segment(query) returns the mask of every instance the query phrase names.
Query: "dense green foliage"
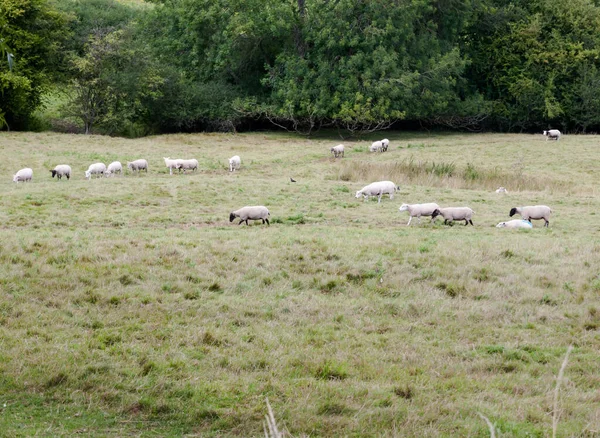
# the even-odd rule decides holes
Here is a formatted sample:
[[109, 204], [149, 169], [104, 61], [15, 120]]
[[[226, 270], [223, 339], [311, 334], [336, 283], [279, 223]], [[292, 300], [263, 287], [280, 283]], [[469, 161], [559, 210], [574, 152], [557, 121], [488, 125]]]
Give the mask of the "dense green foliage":
[[15, 67], [11, 72], [4, 52], [0, 63], [1, 113], [12, 128], [26, 127], [34, 110], [43, 104], [42, 96], [52, 82], [65, 92], [61, 114], [76, 119], [86, 131], [137, 135], [149, 132], [212, 130], [233, 130], [252, 121], [308, 134], [326, 125], [354, 134], [383, 129], [403, 120], [460, 129], [539, 130], [552, 126], [571, 131], [592, 131], [600, 128], [600, 99], [596, 92], [600, 79], [600, 7], [592, 0], [510, 0], [407, 0], [395, 2], [380, 0], [285, 0], [179, 0], [143, 2], [119, 2], [115, 0], [0, 0], [0, 41], [14, 53]]

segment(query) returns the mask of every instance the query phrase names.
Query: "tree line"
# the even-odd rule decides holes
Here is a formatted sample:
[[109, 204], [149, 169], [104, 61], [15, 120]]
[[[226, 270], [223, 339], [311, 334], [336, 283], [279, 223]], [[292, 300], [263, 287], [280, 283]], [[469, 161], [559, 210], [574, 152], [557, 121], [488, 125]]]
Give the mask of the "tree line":
[[[0, 127], [8, 129], [70, 129], [118, 135], [143, 135], [153, 133], [208, 130], [231, 131], [259, 126], [274, 126], [308, 135], [324, 127], [337, 129], [348, 136], [406, 124], [464, 130], [537, 131], [551, 127], [577, 132], [597, 131], [600, 126], [600, 8], [597, 0], [149, 0], [0, 0]], [[49, 105], [55, 108], [51, 119], [39, 116]]]

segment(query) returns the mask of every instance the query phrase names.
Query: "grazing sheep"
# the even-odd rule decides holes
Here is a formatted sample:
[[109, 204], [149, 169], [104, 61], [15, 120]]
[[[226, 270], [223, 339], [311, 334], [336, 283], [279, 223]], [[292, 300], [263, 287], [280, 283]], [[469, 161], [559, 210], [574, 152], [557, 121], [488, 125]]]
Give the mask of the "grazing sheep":
[[496, 193], [501, 193], [508, 194], [508, 191], [503, 187], [499, 187], [496, 191]]
[[265, 222], [270, 225], [268, 217], [271, 216], [267, 208], [263, 206], [246, 206], [230, 213], [230, 222], [233, 222], [234, 219], [239, 217], [241, 219], [238, 225], [244, 222], [248, 225], [248, 220], [262, 220], [263, 225]]
[[103, 163], [95, 163], [90, 165], [87, 171], [85, 171], [85, 176], [87, 180], [91, 179], [91, 174], [95, 174], [99, 177], [103, 176], [106, 169], [106, 165]]
[[369, 147], [369, 151], [372, 152], [381, 152], [383, 147], [382, 142], [380, 141], [376, 141], [372, 143], [373, 144]]
[[385, 139], [381, 140], [382, 146], [382, 152], [386, 152], [388, 149], [389, 145], [389, 141], [386, 137]]
[[364, 187], [360, 190], [356, 192], [356, 198], [360, 198], [362, 195], [367, 201], [370, 196], [378, 196], [378, 203], [380, 203], [383, 194], [389, 194], [391, 199], [393, 199], [395, 191], [400, 189], [393, 182], [389, 181], [378, 181], [370, 184]]
[[445, 208], [436, 209], [432, 214], [432, 220], [441, 215], [444, 219], [444, 225], [455, 220], [465, 220], [465, 227], [470, 223], [473, 227], [472, 216], [475, 212], [471, 208], [467, 207], [449, 207]]
[[52, 179], [56, 176], [59, 181], [63, 177], [61, 176], [66, 176], [67, 179], [70, 179], [71, 173], [72, 171], [70, 166], [68, 165], [63, 164], [61, 165], [57, 165], [54, 169], [49, 171], [52, 173]]
[[530, 221], [524, 220], [523, 219], [519, 220], [518, 219], [516, 220], [512, 220], [504, 222], [501, 222], [496, 225], [497, 228], [506, 228], [515, 229], [522, 228], [529, 229], [533, 227], [532, 223]]
[[123, 174], [122, 173], [122, 165], [119, 161], [115, 161], [115, 162], [110, 163], [104, 173], [105, 176], [108, 177], [112, 175], [113, 177], [115, 173]]
[[531, 219], [535, 220], [544, 219], [545, 223], [545, 227], [549, 227], [549, 219], [552, 212], [549, 206], [541, 205], [535, 206], [515, 207], [510, 210], [509, 216], [511, 217], [516, 214], [520, 214], [524, 220], [530, 221]]
[[239, 170], [241, 166], [241, 160], [239, 156], [238, 155], [232, 156], [234, 157], [229, 158], [229, 171], [232, 172], [236, 170]]
[[141, 172], [141, 170], [145, 170], [147, 174], [148, 170], [148, 164], [147, 160], [143, 159], [138, 159], [132, 162], [127, 162], [127, 166], [129, 170], [133, 172], [136, 171]]
[[195, 159], [190, 159], [186, 160], [182, 159], [183, 160], [178, 160], [179, 162], [179, 166], [178, 168], [180, 171], [183, 170], [185, 174], [186, 170], [190, 170], [194, 171], [198, 169], [199, 164], [197, 160]]
[[552, 130], [544, 131], [543, 130], [543, 135], [547, 137], [546, 141], [550, 140], [554, 140], [558, 141], [559, 140], [561, 136], [561, 132], [559, 130], [555, 129], [550, 129]]
[[182, 160], [178, 159], [171, 159], [168, 157], [163, 157], [166, 166], [169, 170], [169, 174], [172, 175], [172, 170], [175, 169], [179, 169], [181, 165]]
[[[435, 210], [441, 208], [435, 203], [425, 203], [423, 204], [402, 204], [398, 211], [408, 211], [410, 216], [408, 221], [407, 226], [409, 226], [411, 222], [413, 217], [418, 217], [418, 221], [419, 225], [421, 216], [431, 216]], [[433, 222], [433, 217], [430, 221]]]
[[330, 148], [331, 153], [334, 155], [334, 158], [338, 158], [341, 154], [341, 157], [344, 157], [344, 145], [342, 144], [337, 145], [337, 146]]
[[32, 180], [33, 172], [31, 168], [23, 168], [18, 171], [13, 177], [13, 182], [17, 183], [21, 181], [25, 182], [30, 181]]

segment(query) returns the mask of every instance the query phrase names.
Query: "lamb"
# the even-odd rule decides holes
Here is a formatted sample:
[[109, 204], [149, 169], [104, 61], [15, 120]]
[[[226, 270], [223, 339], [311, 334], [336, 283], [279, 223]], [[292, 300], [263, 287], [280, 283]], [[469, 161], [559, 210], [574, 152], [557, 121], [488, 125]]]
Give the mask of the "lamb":
[[71, 173], [72, 171], [70, 166], [68, 165], [63, 164], [61, 165], [57, 165], [54, 169], [49, 171], [52, 173], [52, 179], [56, 176], [59, 181], [63, 177], [61, 176], [66, 176], [68, 180], [69, 178], [70, 180]]
[[32, 180], [33, 172], [31, 168], [23, 168], [18, 171], [13, 177], [13, 182], [15, 182], [18, 184], [19, 181], [27, 182]]
[[181, 165], [181, 159], [171, 159], [168, 157], [163, 157], [166, 166], [169, 170], [169, 174], [172, 175], [172, 170], [175, 169], [179, 169]]
[[524, 220], [530, 221], [532, 219], [537, 220], [544, 219], [545, 223], [545, 227], [549, 227], [549, 218], [552, 212], [549, 206], [542, 205], [538, 205], [536, 206], [515, 207], [510, 210], [509, 216], [511, 217], [516, 214], [520, 214]]
[[190, 170], [194, 171], [198, 169], [199, 164], [197, 160], [196, 159], [182, 160], [184, 159], [180, 160], [177, 161], [179, 161], [179, 165], [178, 169], [183, 171]]
[[532, 223], [529, 221], [521, 219], [522, 220], [512, 220], [504, 222], [501, 222], [496, 225], [497, 228], [504, 228], [517, 229], [522, 228], [529, 229], [533, 227]]
[[[398, 211], [408, 211], [410, 216], [407, 225], [409, 227], [413, 217], [418, 217], [418, 221], [419, 225], [421, 216], [431, 216], [435, 210], [441, 208], [435, 203], [426, 203], [422, 204], [402, 204]], [[433, 217], [430, 221], [433, 222]]]
[[555, 129], [550, 129], [552, 130], [544, 131], [543, 130], [543, 135], [547, 137], [546, 141], [550, 140], [554, 140], [558, 141], [559, 140], [561, 136], [561, 132], [559, 130]]
[[91, 179], [91, 175], [94, 174], [99, 175], [97, 176], [102, 176], [106, 170], [106, 165], [103, 163], [95, 163], [90, 165], [87, 171], [85, 171], [85, 176], [87, 180]]
[[386, 152], [388, 149], [389, 145], [389, 141], [386, 137], [385, 139], [381, 140], [382, 146], [382, 152]]
[[122, 174], [122, 165], [119, 161], [115, 161], [115, 162], [110, 163], [106, 170], [105, 169], [104, 175], [107, 177], [115, 174], [116, 173]]
[[496, 191], [496, 193], [501, 193], [508, 194], [508, 192], [505, 187], [499, 187]]
[[261, 220], [264, 225], [265, 221], [268, 226], [270, 225], [268, 217], [270, 216], [268, 209], [264, 206], [246, 206], [230, 213], [230, 217], [229, 218], [231, 223], [236, 217], [241, 219], [238, 225], [244, 222], [248, 225], [248, 220]]
[[344, 145], [342, 144], [337, 145], [337, 146], [330, 148], [331, 153], [334, 155], [334, 158], [338, 158], [341, 154], [341, 157], [344, 157]]
[[238, 155], [232, 156], [234, 157], [229, 158], [229, 171], [232, 172], [236, 170], [239, 170], [241, 166], [241, 160], [239, 156]]
[[465, 220], [465, 227], [470, 223], [474, 227], [471, 217], [475, 213], [471, 208], [467, 207], [449, 207], [445, 208], [436, 209], [432, 214], [432, 220], [434, 220], [437, 216], [441, 215], [444, 219], [444, 225], [455, 220]]
[[360, 198], [363, 195], [366, 201], [371, 196], [378, 196], [378, 203], [380, 203], [383, 194], [390, 194], [390, 199], [394, 199], [393, 198], [395, 191], [400, 189], [393, 182], [389, 181], [378, 181], [370, 184], [364, 187], [360, 190], [356, 192], [356, 198]]
[[376, 141], [372, 143], [373, 144], [369, 147], [369, 151], [372, 152], [381, 152], [383, 147], [383, 145], [381, 141]]
[[143, 159], [138, 159], [132, 162], [127, 162], [127, 166], [130, 171], [136, 171], [141, 172], [141, 170], [145, 170], [147, 174], [148, 170], [148, 164], [147, 160]]

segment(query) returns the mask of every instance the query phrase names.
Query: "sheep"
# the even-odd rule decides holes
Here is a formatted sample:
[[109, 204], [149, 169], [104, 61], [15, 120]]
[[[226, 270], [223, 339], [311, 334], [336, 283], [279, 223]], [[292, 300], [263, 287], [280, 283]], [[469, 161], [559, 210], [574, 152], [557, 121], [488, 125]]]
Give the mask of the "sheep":
[[70, 180], [71, 173], [72, 171], [70, 166], [69, 165], [61, 164], [63, 165], [58, 165], [52, 170], [50, 170], [53, 179], [56, 176], [59, 181], [63, 177], [61, 176], [66, 176], [68, 180], [69, 178]]
[[378, 181], [370, 184], [364, 187], [360, 190], [356, 192], [356, 198], [360, 198], [362, 195], [367, 201], [370, 196], [378, 196], [378, 203], [380, 203], [383, 194], [389, 194], [391, 199], [393, 199], [395, 191], [400, 189], [393, 182], [389, 181]]
[[106, 170], [106, 165], [103, 163], [95, 163], [90, 165], [87, 171], [85, 171], [85, 176], [87, 180], [91, 179], [91, 174], [95, 174], [101, 177], [104, 173]]
[[32, 180], [33, 172], [31, 168], [23, 168], [18, 171], [13, 177], [13, 182], [15, 182], [18, 184], [19, 181], [27, 182]]
[[533, 227], [532, 223], [529, 221], [521, 219], [522, 220], [512, 220], [504, 222], [501, 222], [496, 225], [497, 228], [506, 228], [515, 229], [522, 228], [529, 229]]
[[471, 208], [467, 207], [449, 207], [445, 208], [436, 209], [432, 214], [432, 220], [434, 220], [437, 216], [441, 215], [444, 219], [444, 225], [455, 220], [465, 220], [465, 227], [470, 223], [474, 227], [471, 217], [475, 213]]
[[270, 216], [268, 209], [264, 206], [246, 206], [230, 213], [230, 217], [229, 218], [231, 223], [236, 217], [241, 219], [238, 225], [244, 222], [248, 225], [248, 220], [261, 220], [264, 225], [265, 221], [268, 226], [270, 225], [268, 217]]
[[188, 160], [178, 160], [179, 162], [179, 166], [178, 168], [180, 171], [183, 170], [185, 174], [185, 170], [190, 170], [194, 171], [198, 169], [199, 164], [197, 160], [195, 159], [190, 159]]
[[547, 206], [543, 205], [538, 205], [536, 206], [515, 207], [510, 210], [509, 216], [511, 217], [516, 214], [520, 214], [524, 220], [530, 221], [531, 219], [538, 220], [543, 218], [545, 222], [544, 226], [547, 227], [549, 226], [549, 218], [552, 212], [551, 208]]
[[381, 152], [383, 147], [383, 146], [381, 141], [374, 141], [369, 148], [369, 151], [372, 152]]
[[501, 193], [508, 194], [508, 192], [505, 187], [499, 187], [496, 191], [496, 193]]
[[116, 173], [122, 174], [122, 165], [119, 161], [115, 161], [115, 162], [110, 163], [104, 173], [105, 176], [108, 177], [115, 174]]
[[386, 137], [385, 139], [381, 140], [382, 146], [382, 152], [386, 152], [388, 149], [389, 145], [389, 141]]
[[559, 130], [555, 129], [550, 129], [552, 130], [544, 131], [543, 130], [543, 135], [547, 137], [546, 140], [547, 142], [550, 138], [550, 140], [554, 140], [558, 141], [559, 140], [561, 136], [561, 132]]
[[169, 174], [172, 175], [172, 170], [175, 169], [179, 169], [181, 165], [181, 159], [172, 159], [168, 157], [163, 157], [166, 166], [169, 170]]
[[[417, 217], [419, 225], [421, 216], [431, 216], [435, 210], [441, 208], [435, 203], [425, 203], [423, 204], [402, 204], [398, 211], [408, 211], [410, 216], [407, 225], [409, 227], [413, 217]], [[433, 222], [433, 217], [431, 221]]]
[[229, 158], [229, 171], [232, 172], [236, 170], [239, 170], [241, 166], [241, 160], [239, 156], [238, 155], [232, 156], [234, 157]]
[[147, 174], [148, 170], [148, 164], [147, 160], [143, 159], [138, 159], [132, 162], [127, 162], [127, 167], [131, 172], [136, 171], [141, 172], [141, 170], [145, 170]]
[[337, 145], [337, 146], [330, 148], [330, 152], [334, 155], [334, 158], [338, 158], [341, 154], [341, 157], [344, 157], [344, 145], [342, 144]]

